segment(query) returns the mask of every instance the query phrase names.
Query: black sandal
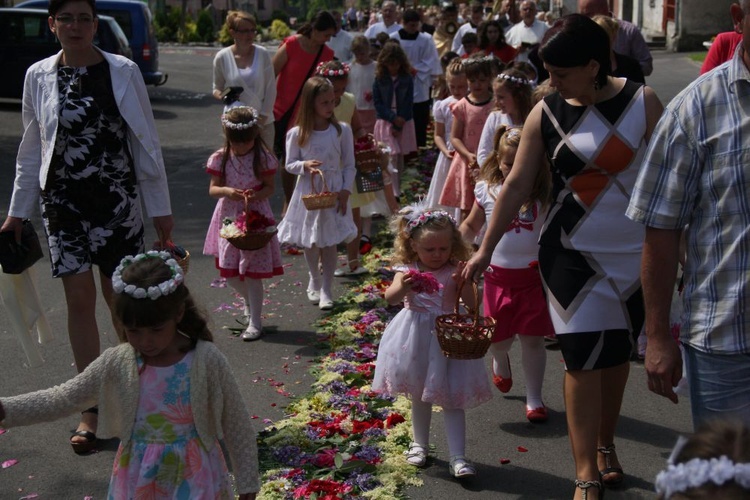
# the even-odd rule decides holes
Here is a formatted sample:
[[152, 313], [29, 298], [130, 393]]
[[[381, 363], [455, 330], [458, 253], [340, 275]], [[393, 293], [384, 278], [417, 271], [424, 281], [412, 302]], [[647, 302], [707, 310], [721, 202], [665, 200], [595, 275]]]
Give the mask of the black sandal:
[[[606, 486], [611, 488], [620, 486], [624, 479], [624, 470], [620, 467], [611, 467], [611, 454], [615, 452], [615, 445], [613, 444], [606, 447], [598, 447], [597, 451], [605, 456], [605, 469], [599, 471], [600, 473], [602, 483]], [[608, 475], [614, 475], [614, 477], [608, 480], [604, 477]]]
[[582, 480], [576, 479], [574, 483], [576, 488], [582, 489], [582, 500], [588, 500], [588, 496], [587, 498], [589, 488], [594, 487], [598, 488], [599, 494], [599, 500], [603, 499], [604, 495], [604, 489], [601, 482], [597, 480]]
[[[98, 442], [96, 434], [89, 431], [77, 430], [72, 432], [71, 438], [77, 436], [84, 438], [86, 441], [70, 441], [71, 446], [76, 454], [81, 455], [87, 454], [96, 449]], [[98, 415], [98, 407], [92, 407], [81, 412], [82, 414], [86, 413], [90, 413]]]

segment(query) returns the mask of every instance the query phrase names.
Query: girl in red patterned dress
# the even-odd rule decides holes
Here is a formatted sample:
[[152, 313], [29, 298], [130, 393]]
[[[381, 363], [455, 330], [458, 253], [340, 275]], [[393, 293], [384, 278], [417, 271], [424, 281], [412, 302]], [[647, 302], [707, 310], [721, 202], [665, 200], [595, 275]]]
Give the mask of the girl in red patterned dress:
[[273, 214], [268, 200], [274, 191], [274, 178], [278, 162], [260, 137], [261, 129], [257, 111], [247, 106], [230, 108], [221, 118], [226, 139], [224, 148], [213, 153], [208, 161], [207, 170], [211, 177], [209, 191], [210, 196], [219, 198], [206, 237], [203, 253], [216, 256], [216, 266], [220, 273], [244, 300], [244, 314], [248, 320], [248, 327], [240, 336], [245, 341], [257, 340], [261, 335], [261, 318], [263, 298], [263, 279], [283, 274], [279, 244], [276, 235], [265, 247], [251, 251], [238, 249], [220, 236], [224, 219], [236, 220], [247, 210], [261, 215], [272, 221]]

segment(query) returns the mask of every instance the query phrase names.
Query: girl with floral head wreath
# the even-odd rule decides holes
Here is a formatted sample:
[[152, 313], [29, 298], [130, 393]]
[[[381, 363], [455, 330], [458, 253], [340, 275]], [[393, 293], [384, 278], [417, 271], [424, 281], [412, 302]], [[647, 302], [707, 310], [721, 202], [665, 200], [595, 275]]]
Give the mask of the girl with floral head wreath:
[[406, 463], [416, 467], [425, 467], [428, 457], [432, 404], [440, 405], [443, 409], [449, 453], [449, 471], [456, 479], [476, 475], [476, 468], [466, 459], [465, 440], [465, 410], [476, 406], [492, 398], [483, 360], [457, 360], [443, 356], [434, 328], [437, 315], [452, 312], [458, 293], [469, 308], [477, 306], [475, 297], [469, 287], [459, 288], [458, 277], [462, 268], [461, 262], [470, 255], [470, 249], [461, 237], [455, 219], [446, 211], [418, 204], [403, 208], [393, 219], [395, 277], [384, 295], [389, 304], [394, 305], [404, 302], [404, 307], [391, 321], [384, 332], [379, 348], [372, 389], [389, 395], [404, 394], [411, 399], [413, 440], [406, 455]]
[[269, 200], [275, 189], [274, 180], [278, 162], [262, 138], [262, 127], [258, 112], [253, 108], [241, 105], [227, 109], [220, 118], [225, 138], [224, 147], [211, 155], [207, 163], [207, 172], [210, 176], [209, 195], [218, 199], [205, 240], [203, 253], [215, 256], [215, 265], [219, 273], [240, 296], [244, 305], [243, 316], [248, 326], [240, 336], [245, 341], [257, 340], [262, 334], [261, 318], [264, 293], [262, 280], [283, 274], [283, 270], [278, 238], [274, 235], [265, 246], [255, 250], [245, 250], [236, 247], [226, 238], [249, 232], [273, 231], [275, 223]]
[[226, 359], [214, 344], [205, 316], [197, 307], [186, 285], [184, 271], [168, 252], [151, 251], [122, 259], [112, 278], [114, 294], [113, 311], [122, 343], [105, 351], [78, 376], [53, 388], [13, 397], [0, 397], [0, 424], [5, 427], [26, 425], [58, 419], [94, 404], [99, 408], [99, 435], [105, 438], [120, 437], [109, 486], [108, 498], [134, 498], [151, 491], [158, 491], [166, 498], [235, 498], [235, 493], [219, 439], [223, 438], [229, 454], [240, 500], [253, 500], [260, 489], [256, 437], [248, 412]]

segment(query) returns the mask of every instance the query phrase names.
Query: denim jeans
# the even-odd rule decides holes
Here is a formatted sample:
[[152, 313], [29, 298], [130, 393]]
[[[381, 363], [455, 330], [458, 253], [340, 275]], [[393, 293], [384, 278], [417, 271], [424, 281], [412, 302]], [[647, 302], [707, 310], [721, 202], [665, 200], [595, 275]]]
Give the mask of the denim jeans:
[[709, 354], [685, 345], [685, 361], [689, 384], [693, 424], [696, 429], [700, 423], [712, 418], [723, 417], [733, 417], [740, 418], [745, 424], [750, 425], [750, 354]]

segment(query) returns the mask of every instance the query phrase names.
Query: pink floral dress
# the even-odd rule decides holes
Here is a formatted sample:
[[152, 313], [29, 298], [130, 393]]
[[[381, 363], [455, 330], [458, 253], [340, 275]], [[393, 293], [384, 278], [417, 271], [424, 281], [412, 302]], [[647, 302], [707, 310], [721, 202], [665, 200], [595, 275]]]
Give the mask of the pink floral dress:
[[[222, 277], [234, 277], [258, 279], [267, 278], [283, 274], [281, 255], [278, 240], [276, 236], [263, 248], [253, 251], [239, 250], [219, 235], [225, 217], [234, 221], [244, 210], [244, 202], [221, 198], [217, 203], [206, 236], [203, 253], [207, 255], [214, 255], [216, 259], [215, 264]], [[253, 163], [254, 153], [239, 157], [231, 154], [224, 171], [225, 185], [237, 189], [260, 189], [262, 182], [254, 174]], [[207, 171], [210, 175], [221, 176], [222, 149], [212, 154], [207, 163]], [[274, 218], [269, 200], [249, 201], [249, 210], [258, 212], [269, 218]], [[278, 162], [272, 154], [265, 154], [265, 161], [261, 168], [262, 172], [270, 174], [275, 172]]]
[[190, 383], [189, 374], [194, 351], [189, 351], [179, 363], [166, 367], [156, 367], [145, 364], [138, 358], [140, 377], [140, 390], [139, 405], [131, 438], [126, 447], [121, 444], [116, 455], [108, 495], [109, 500], [136, 499], [234, 499], [232, 484], [220, 446], [216, 443], [208, 452], [200, 439], [194, 424], [190, 396]]

